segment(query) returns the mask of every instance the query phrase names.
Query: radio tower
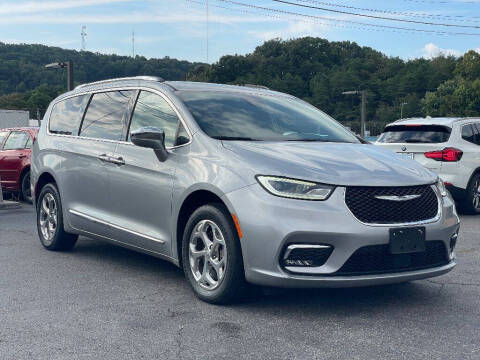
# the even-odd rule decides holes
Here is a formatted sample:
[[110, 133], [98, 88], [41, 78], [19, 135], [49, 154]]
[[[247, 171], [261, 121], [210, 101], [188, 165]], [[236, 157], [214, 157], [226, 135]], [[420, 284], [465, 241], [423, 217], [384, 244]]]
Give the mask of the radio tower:
[[87, 35], [86, 30], [86, 26], [82, 26], [81, 36], [82, 40], [82, 51], [85, 51], [86, 45], [86, 37]]
[[135, 33], [133, 29], [132, 32], [132, 57], [135, 58]]

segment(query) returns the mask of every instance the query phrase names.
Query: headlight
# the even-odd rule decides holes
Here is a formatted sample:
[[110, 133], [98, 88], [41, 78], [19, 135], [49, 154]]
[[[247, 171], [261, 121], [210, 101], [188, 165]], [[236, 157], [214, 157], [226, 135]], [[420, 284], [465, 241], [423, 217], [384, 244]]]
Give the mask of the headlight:
[[446, 197], [448, 194], [448, 193], [443, 181], [439, 178], [438, 177], [436, 184], [435, 184], [438, 190], [442, 197]]
[[334, 190], [334, 186], [301, 180], [272, 176], [259, 176], [255, 177], [259, 183], [270, 193], [277, 196], [289, 198], [309, 200], [326, 200]]

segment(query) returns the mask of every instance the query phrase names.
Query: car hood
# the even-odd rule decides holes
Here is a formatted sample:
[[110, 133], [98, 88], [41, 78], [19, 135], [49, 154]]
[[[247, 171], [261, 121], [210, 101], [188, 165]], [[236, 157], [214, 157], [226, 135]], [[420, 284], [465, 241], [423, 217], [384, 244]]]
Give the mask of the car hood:
[[[393, 152], [372, 145], [340, 143], [298, 142], [259, 142], [223, 141], [223, 146], [238, 155], [245, 165], [243, 168], [252, 175], [258, 174], [283, 176], [309, 180], [336, 185], [363, 186], [402, 186], [428, 184], [436, 181], [437, 176], [413, 160], [402, 159]], [[241, 175], [246, 175], [244, 171]]]

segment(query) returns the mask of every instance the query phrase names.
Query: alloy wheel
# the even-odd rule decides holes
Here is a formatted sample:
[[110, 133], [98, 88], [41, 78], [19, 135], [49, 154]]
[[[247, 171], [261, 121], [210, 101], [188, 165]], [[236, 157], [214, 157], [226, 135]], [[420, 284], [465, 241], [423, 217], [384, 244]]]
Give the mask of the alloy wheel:
[[196, 282], [203, 288], [207, 290], [214, 290], [219, 286], [224, 278], [227, 264], [227, 251], [224, 237], [219, 227], [212, 220], [201, 220], [196, 225], [190, 237], [189, 244], [189, 258], [190, 268]]
[[57, 206], [55, 199], [51, 193], [46, 193], [41, 202], [40, 209], [40, 217], [39, 221], [42, 234], [47, 246], [51, 243], [55, 235], [57, 228], [58, 221]]
[[476, 209], [480, 209], [480, 179], [478, 176], [473, 186], [473, 192], [474, 190], [473, 197], [473, 207]]

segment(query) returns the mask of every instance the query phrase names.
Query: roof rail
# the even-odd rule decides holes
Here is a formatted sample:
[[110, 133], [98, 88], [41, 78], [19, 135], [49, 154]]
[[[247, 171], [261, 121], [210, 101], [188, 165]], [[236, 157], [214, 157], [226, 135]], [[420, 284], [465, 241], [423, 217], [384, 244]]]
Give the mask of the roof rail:
[[88, 86], [102, 84], [119, 81], [130, 80], [140, 80], [151, 81], [162, 82], [166, 81], [163, 78], [155, 76], [136, 76], [132, 77], [128, 77], [109, 79], [93, 82], [82, 84], [74, 88], [76, 89], [83, 88]]
[[262, 85], [252, 84], [239, 84], [239, 86], [249, 87], [252, 88], [256, 88], [260, 89], [271, 90], [267, 87]]

